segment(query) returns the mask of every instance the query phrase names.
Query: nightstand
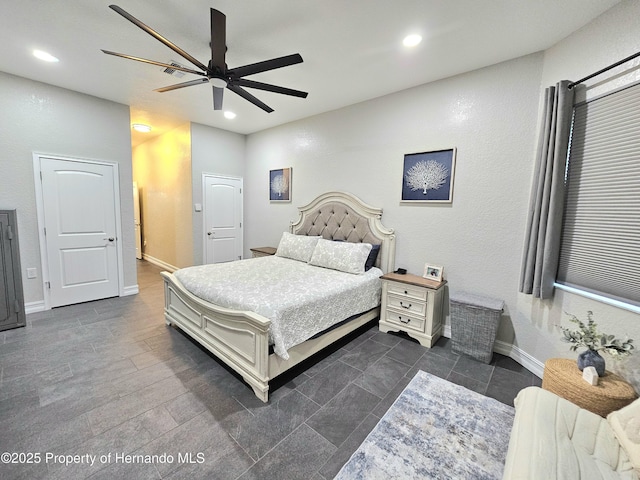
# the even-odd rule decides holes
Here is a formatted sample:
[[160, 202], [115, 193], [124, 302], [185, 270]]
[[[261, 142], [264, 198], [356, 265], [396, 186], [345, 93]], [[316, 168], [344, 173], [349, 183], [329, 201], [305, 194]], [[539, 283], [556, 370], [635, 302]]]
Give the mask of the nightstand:
[[270, 256], [275, 254], [277, 249], [273, 247], [254, 247], [256, 248], [251, 248], [250, 251], [252, 252], [253, 258], [256, 258], [266, 256]]
[[382, 276], [382, 302], [379, 326], [379, 330], [383, 332], [396, 331], [403, 331], [426, 347], [431, 347], [441, 335], [443, 326], [443, 311], [444, 287], [446, 281], [439, 282], [410, 274], [401, 274], [389, 273]]

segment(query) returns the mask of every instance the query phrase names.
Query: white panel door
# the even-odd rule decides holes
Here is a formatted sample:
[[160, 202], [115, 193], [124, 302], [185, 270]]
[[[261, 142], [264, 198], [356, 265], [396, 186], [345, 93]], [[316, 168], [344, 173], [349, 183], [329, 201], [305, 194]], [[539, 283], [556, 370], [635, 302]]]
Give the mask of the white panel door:
[[203, 181], [205, 244], [205, 254], [204, 259], [206, 264], [234, 261], [242, 258], [243, 245], [242, 240], [242, 179], [204, 175]]
[[54, 307], [115, 296], [119, 295], [116, 225], [116, 178], [113, 165], [41, 157], [40, 161], [42, 184], [42, 191], [49, 287], [50, 306]]

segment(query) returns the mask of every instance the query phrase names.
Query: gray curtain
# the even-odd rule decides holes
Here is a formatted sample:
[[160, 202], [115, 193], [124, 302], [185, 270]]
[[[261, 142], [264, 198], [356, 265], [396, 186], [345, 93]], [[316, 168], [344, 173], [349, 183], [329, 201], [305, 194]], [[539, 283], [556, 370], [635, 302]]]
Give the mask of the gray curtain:
[[565, 192], [565, 172], [572, 116], [574, 91], [568, 88], [569, 81], [564, 81], [546, 89], [544, 111], [540, 133], [529, 211], [524, 255], [521, 274], [520, 291], [544, 299], [551, 298], [558, 265]]

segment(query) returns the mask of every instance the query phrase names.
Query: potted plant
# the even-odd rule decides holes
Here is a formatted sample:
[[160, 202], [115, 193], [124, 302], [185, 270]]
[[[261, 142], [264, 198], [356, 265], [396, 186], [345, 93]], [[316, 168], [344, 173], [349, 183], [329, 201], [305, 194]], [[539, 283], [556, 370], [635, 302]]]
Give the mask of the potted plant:
[[563, 341], [567, 342], [572, 344], [569, 350], [574, 351], [581, 347], [586, 347], [587, 350], [579, 354], [577, 361], [578, 368], [582, 371], [586, 366], [594, 366], [599, 376], [605, 375], [605, 361], [599, 352], [603, 351], [615, 358], [620, 358], [631, 354], [632, 350], [634, 349], [633, 340], [627, 337], [623, 340], [618, 339], [613, 335], [609, 335], [598, 332], [597, 325], [593, 319], [593, 311], [587, 311], [587, 324], [580, 320], [574, 315], [568, 314], [570, 317], [569, 321], [574, 323], [579, 327], [575, 330], [560, 326], [563, 333]]

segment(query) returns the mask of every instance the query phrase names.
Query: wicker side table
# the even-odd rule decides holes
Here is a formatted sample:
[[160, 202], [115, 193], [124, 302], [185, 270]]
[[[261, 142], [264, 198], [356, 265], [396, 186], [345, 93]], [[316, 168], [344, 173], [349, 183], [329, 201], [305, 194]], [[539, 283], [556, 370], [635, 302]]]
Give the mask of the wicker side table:
[[548, 360], [545, 364], [542, 382], [542, 388], [570, 401], [580, 407], [588, 410], [601, 416], [606, 417], [611, 412], [627, 405], [637, 398], [636, 394], [632, 386], [617, 375], [607, 371], [605, 376], [599, 378], [598, 386], [592, 386], [582, 379], [582, 372], [578, 369], [576, 360], [555, 358]]

